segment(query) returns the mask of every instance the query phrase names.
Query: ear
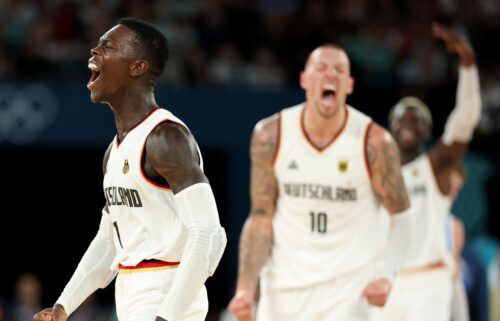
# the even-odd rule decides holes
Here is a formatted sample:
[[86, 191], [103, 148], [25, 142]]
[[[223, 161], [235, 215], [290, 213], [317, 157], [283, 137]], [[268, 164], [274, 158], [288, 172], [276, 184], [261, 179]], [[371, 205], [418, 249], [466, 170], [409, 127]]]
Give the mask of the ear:
[[134, 60], [129, 66], [129, 72], [132, 77], [137, 77], [142, 75], [148, 71], [149, 67], [149, 63], [145, 60]]
[[354, 78], [350, 77], [349, 78], [349, 83], [348, 81], [347, 91], [346, 91], [348, 95], [352, 94], [354, 87], [355, 82]]
[[306, 90], [306, 83], [307, 85], [305, 73], [303, 70], [300, 74], [299, 83], [300, 83], [300, 87], [305, 90]]

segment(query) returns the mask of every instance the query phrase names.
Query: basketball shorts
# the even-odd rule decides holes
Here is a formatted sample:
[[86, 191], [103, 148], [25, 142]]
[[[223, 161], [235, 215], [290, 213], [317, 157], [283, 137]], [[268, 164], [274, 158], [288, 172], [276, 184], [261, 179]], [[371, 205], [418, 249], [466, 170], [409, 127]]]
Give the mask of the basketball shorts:
[[381, 321], [449, 321], [451, 318], [452, 276], [451, 272], [448, 268], [444, 267], [438, 269], [430, 270], [408, 275], [402, 275], [397, 277], [387, 303], [381, 312]]
[[[172, 267], [168, 266], [161, 268], [143, 268], [120, 270], [117, 277], [115, 285], [115, 294], [117, 314], [120, 321], [154, 321], [157, 313], [163, 300], [171, 286], [177, 271], [177, 267]], [[186, 321], [200, 321], [204, 320], [208, 311], [208, 301], [206, 289], [204, 286], [199, 292], [183, 318], [179, 320]]]
[[276, 290], [267, 290], [263, 287], [260, 294], [260, 298], [257, 309], [256, 321], [301, 321], [305, 320], [324, 321], [340, 320], [344, 321], [378, 321], [378, 314], [380, 309], [372, 306], [361, 296], [364, 288], [372, 281], [381, 277], [381, 269], [379, 264], [370, 264], [363, 267], [342, 275], [332, 280], [313, 286], [296, 289]]

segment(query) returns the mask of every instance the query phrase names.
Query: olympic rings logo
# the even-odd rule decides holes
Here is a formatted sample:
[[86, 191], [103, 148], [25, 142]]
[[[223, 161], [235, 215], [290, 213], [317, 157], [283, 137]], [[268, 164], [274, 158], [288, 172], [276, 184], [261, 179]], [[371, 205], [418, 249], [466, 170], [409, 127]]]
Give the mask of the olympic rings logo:
[[6, 142], [18, 145], [27, 145], [36, 142], [44, 130], [53, 124], [57, 116], [58, 110], [58, 103], [56, 98], [51, 89], [46, 86], [39, 84], [31, 84], [21, 88], [17, 88], [11, 85], [4, 84], [0, 84], [0, 142]]

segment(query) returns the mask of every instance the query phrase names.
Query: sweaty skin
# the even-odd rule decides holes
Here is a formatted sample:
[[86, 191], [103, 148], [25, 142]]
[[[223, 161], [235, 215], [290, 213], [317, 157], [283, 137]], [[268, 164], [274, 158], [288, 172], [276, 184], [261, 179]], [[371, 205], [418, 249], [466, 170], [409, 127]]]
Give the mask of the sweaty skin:
[[[229, 305], [229, 310], [240, 321], [254, 321], [259, 274], [271, 254], [273, 239], [272, 219], [275, 213], [278, 195], [277, 180], [274, 172], [273, 161], [277, 149], [279, 120], [276, 114], [261, 121], [255, 126], [250, 147], [251, 165], [251, 210], [242, 230], [240, 241], [238, 278], [236, 292]], [[343, 50], [333, 46], [318, 47], [312, 52], [300, 77], [300, 85], [306, 92], [304, 126], [308, 136], [316, 147], [321, 148], [329, 144], [341, 129], [345, 119], [346, 97], [352, 92], [354, 81], [350, 75], [349, 59]], [[369, 167], [372, 174], [371, 179], [373, 190], [390, 214], [402, 212], [409, 207], [408, 197], [402, 178], [397, 147], [388, 132], [376, 124], [373, 124], [368, 134]], [[383, 278], [370, 282], [361, 294], [371, 305], [384, 306], [390, 290], [390, 282]], [[324, 97], [324, 89], [335, 88], [334, 94]]]

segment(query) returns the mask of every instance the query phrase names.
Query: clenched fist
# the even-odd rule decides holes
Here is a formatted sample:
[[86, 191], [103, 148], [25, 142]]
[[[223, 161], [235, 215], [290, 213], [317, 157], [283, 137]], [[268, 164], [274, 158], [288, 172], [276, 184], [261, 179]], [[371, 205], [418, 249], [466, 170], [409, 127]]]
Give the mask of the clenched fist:
[[64, 309], [61, 305], [56, 305], [52, 308], [47, 308], [41, 311], [34, 315], [33, 320], [36, 321], [66, 321], [68, 317]]
[[387, 301], [391, 288], [391, 284], [389, 280], [385, 278], [382, 278], [377, 280], [370, 282], [364, 290], [363, 289], [362, 297], [365, 297], [370, 305], [378, 306], [379, 307], [383, 307]]
[[237, 290], [236, 294], [232, 299], [228, 307], [229, 311], [235, 316], [237, 320], [242, 321], [250, 321], [254, 320], [255, 314], [255, 294], [253, 291], [241, 290]]

